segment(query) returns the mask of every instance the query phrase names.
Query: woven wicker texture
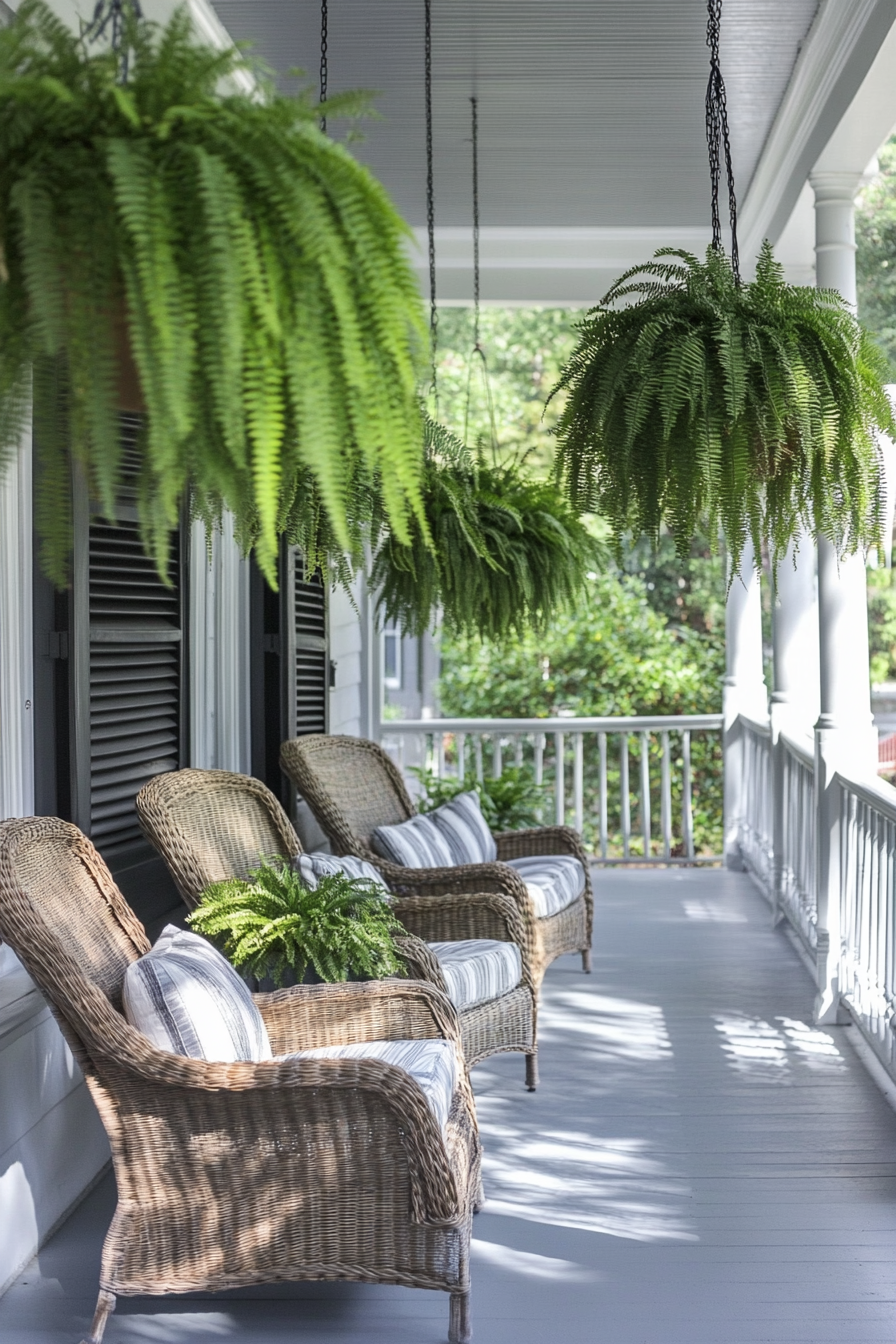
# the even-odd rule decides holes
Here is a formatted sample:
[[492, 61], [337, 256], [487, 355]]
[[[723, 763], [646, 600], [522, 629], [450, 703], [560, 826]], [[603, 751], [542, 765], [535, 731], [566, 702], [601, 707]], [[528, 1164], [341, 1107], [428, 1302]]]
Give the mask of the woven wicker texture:
[[49, 817], [0, 824], [0, 937], [12, 947], [47, 998], [79, 1060], [111, 1141], [119, 1202], [104, 1245], [98, 1306], [91, 1341], [98, 1344], [115, 1295], [221, 1289], [271, 1281], [342, 1278], [441, 1289], [451, 1293], [450, 1338], [469, 1339], [469, 1241], [472, 1210], [481, 1197], [480, 1154], [473, 1102], [462, 1063], [454, 1010], [439, 989], [421, 982], [394, 980], [334, 986], [300, 986], [257, 997], [276, 1054], [349, 1041], [443, 1037], [456, 1042], [461, 1066], [445, 1139], [419, 1088], [407, 1074], [378, 1060], [277, 1060], [260, 1063], [211, 1063], [160, 1052], [126, 1023], [118, 1008], [124, 969], [148, 947], [146, 936], [90, 842], [73, 825]]
[[[585, 969], [590, 971], [593, 901], [589, 866], [578, 833], [566, 826], [540, 827], [497, 835], [498, 862], [446, 868], [414, 869], [393, 865], [372, 849], [371, 834], [377, 826], [406, 820], [417, 813], [398, 768], [380, 745], [363, 739], [314, 733], [281, 744], [280, 765], [306, 801], [338, 854], [353, 853], [377, 865], [394, 892], [423, 897], [453, 893], [494, 892], [508, 896], [516, 905], [526, 933], [526, 948], [537, 987], [551, 961], [567, 952], [581, 952]], [[572, 905], [550, 917], [536, 918], [523, 878], [504, 861], [523, 855], [572, 854], [580, 860], [586, 876], [585, 891]]]
[[[244, 876], [262, 857], [277, 853], [291, 857], [302, 851], [296, 832], [272, 793], [259, 780], [230, 772], [190, 769], [159, 775], [141, 790], [135, 803], [143, 830], [165, 860], [186, 903], [193, 908], [207, 884], [229, 876]], [[440, 966], [425, 944], [432, 941], [492, 938], [518, 943], [523, 961], [522, 988], [473, 1009], [462, 1009], [459, 1018], [466, 1059], [470, 1067], [497, 1052], [513, 1050], [526, 1054], [527, 1085], [533, 1089], [537, 1082], [535, 987], [526, 926], [513, 903], [505, 899], [449, 895], [439, 900], [425, 902], [426, 909], [398, 900], [395, 913], [414, 938], [402, 941], [401, 950], [410, 972], [446, 990]]]

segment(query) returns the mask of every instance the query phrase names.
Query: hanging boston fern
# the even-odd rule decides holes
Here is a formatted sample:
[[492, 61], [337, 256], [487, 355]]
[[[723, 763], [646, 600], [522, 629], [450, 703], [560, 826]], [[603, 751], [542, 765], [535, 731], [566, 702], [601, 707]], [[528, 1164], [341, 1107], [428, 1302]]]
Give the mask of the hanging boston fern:
[[217, 51], [196, 44], [184, 9], [163, 30], [137, 17], [137, 6], [114, 5], [120, 41], [99, 53], [59, 22], [42, 0], [25, 0], [0, 44], [0, 454], [16, 444], [32, 393], [44, 488], [37, 506], [45, 569], [58, 584], [65, 581], [70, 540], [65, 480], [73, 458], [101, 512], [113, 518], [120, 479], [119, 409], [145, 410], [138, 502], [144, 541], [164, 570], [171, 526], [188, 494], [198, 514], [212, 520], [227, 506], [269, 577], [275, 573], [276, 533], [300, 493], [313, 495], [335, 545], [358, 550], [358, 520], [350, 506], [360, 480], [373, 484], [389, 525], [406, 541], [413, 516], [420, 526], [421, 429], [416, 387], [423, 332], [420, 301], [403, 246], [407, 231], [380, 186], [345, 150], [322, 134], [311, 99], [276, 94], [236, 50]]
[[[752, 538], [757, 558], [764, 540], [778, 559], [801, 526], [828, 539], [842, 552], [878, 541], [881, 519], [877, 431], [896, 432], [884, 388], [885, 362], [838, 293], [788, 285], [766, 242], [751, 284], [740, 281], [736, 237], [736, 210], [718, 46], [721, 0], [709, 0], [708, 40], [713, 55], [706, 114], [712, 182], [713, 242], [703, 262], [686, 253], [664, 248], [653, 261], [626, 272], [582, 324], [580, 340], [557, 385], [568, 394], [558, 425], [558, 471], [574, 504], [597, 510], [609, 523], [619, 543], [627, 534], [658, 536], [662, 523], [669, 525], [683, 554], [699, 526], [722, 530], [736, 569], [746, 540]], [[718, 203], [721, 143], [726, 152], [732, 233], [731, 258], [722, 251]]]
[[427, 417], [425, 424], [426, 456], [423, 483], [423, 500], [430, 545], [419, 523], [414, 519], [410, 546], [388, 534], [376, 554], [370, 582], [379, 590], [379, 609], [388, 621], [397, 621], [406, 633], [418, 636], [430, 628], [439, 609], [448, 629], [474, 631], [485, 637], [498, 638], [513, 630], [543, 626], [560, 609], [574, 602], [589, 570], [606, 562], [603, 548], [556, 486], [527, 474], [521, 461], [499, 464], [469, 450], [455, 436]]

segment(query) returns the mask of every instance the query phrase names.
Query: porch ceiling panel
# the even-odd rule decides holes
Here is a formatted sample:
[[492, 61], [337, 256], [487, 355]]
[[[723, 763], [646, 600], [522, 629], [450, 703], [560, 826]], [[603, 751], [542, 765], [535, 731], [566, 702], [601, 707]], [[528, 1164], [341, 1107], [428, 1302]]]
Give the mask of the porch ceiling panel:
[[[479, 96], [482, 224], [493, 227], [693, 227], [708, 223], [708, 192], [703, 105], [707, 73], [705, 0], [433, 0], [434, 128], [437, 221], [442, 226], [469, 226], [471, 212], [470, 95]], [[424, 224], [423, 0], [331, 0], [329, 16], [330, 92], [361, 87], [377, 91], [376, 106], [383, 120], [366, 122], [358, 154], [384, 182], [410, 224]], [[723, 67], [727, 85], [738, 192], [744, 196], [818, 3], [813, 0], [726, 0], [723, 22]], [[214, 0], [215, 11], [235, 39], [254, 39], [257, 51], [281, 74], [300, 66], [316, 84], [319, 56], [320, 0]]]

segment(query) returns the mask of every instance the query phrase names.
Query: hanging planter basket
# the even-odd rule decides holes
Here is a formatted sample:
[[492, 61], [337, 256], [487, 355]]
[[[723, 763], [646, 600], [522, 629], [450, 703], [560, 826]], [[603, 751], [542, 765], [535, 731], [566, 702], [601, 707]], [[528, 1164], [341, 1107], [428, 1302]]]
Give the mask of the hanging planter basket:
[[[66, 580], [70, 539], [63, 484], [72, 458], [85, 469], [97, 505], [112, 519], [119, 485], [119, 410], [145, 411], [139, 503], [144, 542], [164, 571], [171, 529], [185, 499], [211, 524], [225, 507], [235, 514], [238, 534], [273, 579], [278, 531], [288, 524], [356, 553], [375, 508], [406, 541], [411, 517], [421, 518], [422, 434], [416, 391], [424, 338], [421, 303], [404, 248], [406, 229], [381, 187], [345, 150], [322, 133], [311, 99], [278, 95], [237, 50], [217, 51], [196, 44], [184, 9], [163, 29], [139, 18], [137, 6], [112, 0], [113, 50], [98, 50], [68, 30], [40, 0], [26, 0], [0, 40], [0, 455], [16, 445], [32, 400], [46, 492], [37, 504], [45, 570], [59, 584]], [[343, 110], [336, 98], [327, 104], [331, 117]]]
[[[877, 432], [896, 433], [890, 404], [883, 389], [887, 364], [838, 293], [789, 285], [766, 242], [752, 283], [741, 283], [737, 251], [736, 208], [718, 44], [722, 0], [709, 0], [708, 42], [712, 55], [706, 112], [712, 186], [713, 244], [702, 261], [687, 253], [664, 248], [651, 261], [624, 274], [582, 324], [579, 342], [556, 387], [568, 395], [558, 423], [557, 469], [569, 498], [577, 507], [595, 509], [609, 522], [617, 542], [643, 533], [656, 540], [666, 524], [684, 555], [699, 528], [723, 533], [736, 571], [748, 537], [758, 562], [764, 542], [777, 562], [800, 529], [831, 540], [840, 554], [879, 542], [882, 510]], [[727, 164], [732, 242], [730, 258], [723, 250], [718, 205], [721, 147]]]
[[370, 585], [379, 592], [379, 612], [389, 621], [396, 621], [405, 633], [417, 636], [430, 629], [440, 613], [447, 629], [495, 639], [528, 628], [543, 628], [557, 612], [571, 605], [584, 584], [588, 571], [606, 564], [604, 549], [556, 486], [527, 474], [524, 462], [497, 463], [483, 454], [474, 454], [442, 426], [427, 418], [425, 425], [426, 454], [423, 487], [426, 533], [414, 520], [410, 545], [388, 534], [375, 555]]

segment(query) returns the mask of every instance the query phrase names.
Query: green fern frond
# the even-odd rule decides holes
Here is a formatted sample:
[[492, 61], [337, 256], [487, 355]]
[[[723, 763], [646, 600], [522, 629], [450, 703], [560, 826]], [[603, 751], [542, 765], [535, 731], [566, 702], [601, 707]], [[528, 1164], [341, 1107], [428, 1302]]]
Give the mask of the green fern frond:
[[315, 888], [308, 887], [288, 861], [273, 858], [263, 862], [244, 880], [235, 878], [209, 885], [188, 921], [194, 929], [218, 943], [235, 966], [244, 967], [260, 979], [270, 975], [280, 985], [288, 968], [300, 982], [311, 965], [321, 980], [332, 983], [346, 980], [349, 975], [372, 979], [396, 975], [403, 969], [393, 938], [403, 931], [382, 891], [374, 883], [337, 874], [320, 877]]
[[884, 390], [885, 362], [837, 293], [787, 285], [768, 243], [763, 245], [753, 282], [739, 286], [726, 256], [710, 248], [702, 262], [688, 253], [663, 248], [650, 263], [626, 272], [582, 324], [579, 343], [554, 390], [568, 393], [558, 424], [558, 475], [574, 507], [595, 509], [609, 522], [618, 545], [630, 534], [657, 537], [667, 523], [683, 555], [697, 530], [722, 528], [736, 569], [746, 540], [752, 540], [757, 557], [766, 541], [776, 564], [800, 527], [830, 540], [841, 554], [879, 542], [881, 521], [880, 457], [875, 434], [896, 432], [892, 410]]

